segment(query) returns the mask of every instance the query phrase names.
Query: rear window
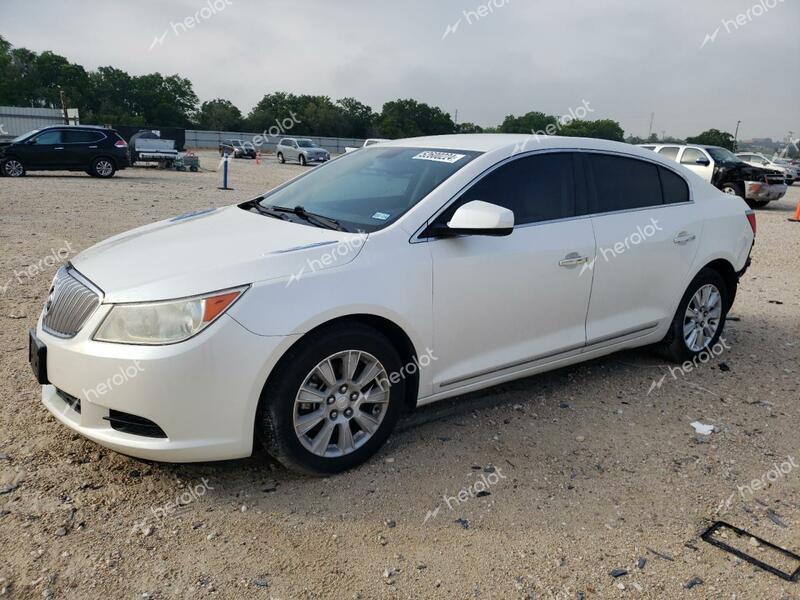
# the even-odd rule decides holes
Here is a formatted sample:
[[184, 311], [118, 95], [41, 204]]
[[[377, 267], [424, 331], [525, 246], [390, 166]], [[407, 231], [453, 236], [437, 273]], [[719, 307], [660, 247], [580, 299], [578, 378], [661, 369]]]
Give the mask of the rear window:
[[102, 133], [82, 130], [68, 130], [63, 132], [63, 143], [87, 143], [96, 142], [101, 140], [105, 137]]
[[592, 153], [587, 155], [594, 182], [595, 193], [593, 213], [600, 213], [634, 209], [661, 205], [663, 202], [661, 184], [657, 165], [649, 162], [625, 157]]
[[664, 203], [668, 204], [685, 202], [689, 202], [690, 198], [688, 185], [683, 178], [668, 169], [662, 167], [658, 167], [662, 188]]
[[679, 147], [664, 147], [659, 150], [658, 153], [666, 158], [672, 160], [676, 160], [679, 151]]

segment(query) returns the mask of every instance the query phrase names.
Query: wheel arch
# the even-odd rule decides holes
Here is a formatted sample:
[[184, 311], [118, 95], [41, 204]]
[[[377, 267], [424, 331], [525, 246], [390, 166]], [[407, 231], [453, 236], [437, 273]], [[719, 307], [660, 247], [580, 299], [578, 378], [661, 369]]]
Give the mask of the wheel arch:
[[723, 258], [717, 258], [704, 265], [698, 272], [704, 268], [709, 268], [719, 273], [725, 282], [730, 295], [728, 306], [726, 308], [726, 312], [730, 310], [734, 302], [737, 291], [739, 277], [731, 262]]

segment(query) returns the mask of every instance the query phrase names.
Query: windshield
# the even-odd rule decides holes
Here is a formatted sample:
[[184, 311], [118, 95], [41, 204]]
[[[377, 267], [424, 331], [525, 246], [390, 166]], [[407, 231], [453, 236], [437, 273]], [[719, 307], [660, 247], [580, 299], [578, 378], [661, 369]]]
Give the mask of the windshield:
[[232, 143], [233, 146], [242, 146], [242, 142], [239, 140], [233, 140]]
[[740, 157], [738, 157], [730, 151], [726, 149], [717, 147], [707, 147], [706, 150], [717, 163], [727, 163], [732, 164], [744, 162]]
[[315, 147], [311, 140], [305, 139], [296, 140], [299, 147], [306, 148], [311, 148]]
[[441, 151], [417, 148], [393, 147], [377, 147], [345, 155], [300, 177], [266, 195], [259, 203], [263, 207], [277, 206], [291, 209], [301, 205], [306, 211], [337, 220], [350, 231], [372, 232], [382, 228], [396, 220], [447, 179], [481, 153], [465, 151]]
[[25, 133], [11, 140], [11, 143], [15, 143], [24, 140], [24, 139], [33, 135], [40, 131], [40, 129], [35, 129], [33, 130]]

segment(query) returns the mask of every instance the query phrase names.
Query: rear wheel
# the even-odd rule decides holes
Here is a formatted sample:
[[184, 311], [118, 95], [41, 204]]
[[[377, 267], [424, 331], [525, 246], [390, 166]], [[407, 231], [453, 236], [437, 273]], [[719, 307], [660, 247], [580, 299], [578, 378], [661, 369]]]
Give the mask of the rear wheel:
[[307, 162], [305, 155], [301, 154], [300, 153], [299, 160], [301, 166], [306, 166]]
[[340, 472], [363, 463], [378, 450], [388, 437], [401, 413], [406, 384], [401, 376], [390, 378], [390, 374], [403, 373], [399, 355], [390, 342], [376, 330], [357, 322], [313, 335], [289, 350], [271, 377], [262, 394], [257, 430], [266, 450], [288, 468], [309, 474], [319, 475]]
[[661, 354], [670, 360], [679, 363], [689, 360], [712, 347], [717, 343], [722, 333], [726, 317], [731, 304], [732, 292], [721, 275], [713, 269], [703, 268], [689, 285], [679, 304], [669, 331], [659, 347]]
[[280, 152], [277, 153], [277, 158], [280, 163], [283, 164], [285, 163], [285, 159], [283, 154]]
[[21, 161], [15, 158], [9, 158], [2, 162], [2, 171], [4, 176], [13, 177], [20, 177], [25, 175], [26, 171]]
[[107, 158], [102, 157], [95, 159], [92, 163], [91, 170], [93, 175], [100, 178], [109, 178], [113, 176], [116, 170], [114, 162]]

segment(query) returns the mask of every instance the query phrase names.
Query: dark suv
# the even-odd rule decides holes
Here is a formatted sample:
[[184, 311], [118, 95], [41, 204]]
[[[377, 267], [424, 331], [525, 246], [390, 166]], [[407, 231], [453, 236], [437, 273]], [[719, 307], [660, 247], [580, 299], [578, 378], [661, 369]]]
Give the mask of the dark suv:
[[257, 153], [255, 147], [252, 143], [244, 143], [240, 140], [225, 140], [219, 144], [219, 150], [220, 156], [227, 154], [235, 158], [256, 158]]
[[7, 143], [0, 144], [0, 172], [3, 176], [18, 177], [25, 175], [26, 171], [43, 170], [55, 170], [84, 171], [92, 176], [103, 178], [112, 177], [116, 171], [128, 166], [128, 146], [115, 130], [100, 127], [84, 126], [63, 126], [48, 127], [26, 133]]

